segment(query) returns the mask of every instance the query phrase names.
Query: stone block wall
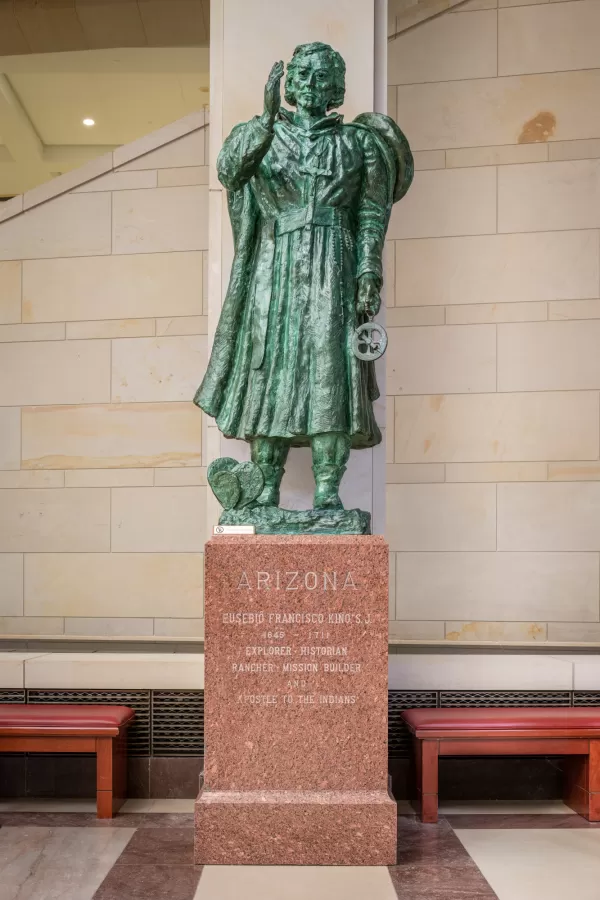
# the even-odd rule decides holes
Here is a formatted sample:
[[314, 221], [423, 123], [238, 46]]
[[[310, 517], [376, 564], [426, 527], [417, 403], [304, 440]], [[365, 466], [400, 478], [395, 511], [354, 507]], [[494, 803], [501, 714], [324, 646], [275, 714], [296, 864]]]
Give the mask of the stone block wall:
[[396, 588], [390, 599], [391, 633], [399, 638], [454, 641], [597, 642], [600, 638], [599, 577], [600, 525], [600, 103], [600, 1], [521, 3], [517, 0], [469, 1], [394, 38], [389, 45], [389, 110], [404, 129], [415, 151], [417, 172], [412, 190], [394, 210], [387, 249], [389, 350], [388, 355], [387, 535], [393, 554], [392, 577]]
[[202, 634], [206, 485], [202, 454], [202, 415], [190, 402], [206, 364], [206, 270], [208, 239], [207, 133], [205, 113], [194, 114], [0, 206], [0, 634], [194, 637]]
[[[600, 642], [600, 139], [600, 0], [519, 4], [511, 0], [469, 0], [389, 42], [389, 106], [410, 139], [418, 165], [413, 189], [394, 211], [386, 250], [388, 350], [387, 536], [391, 547], [391, 639], [438, 641]], [[202, 417], [189, 402], [206, 362], [208, 186], [205, 116], [189, 117], [0, 206], [0, 634], [184, 638], [202, 636], [202, 553], [207, 527]]]

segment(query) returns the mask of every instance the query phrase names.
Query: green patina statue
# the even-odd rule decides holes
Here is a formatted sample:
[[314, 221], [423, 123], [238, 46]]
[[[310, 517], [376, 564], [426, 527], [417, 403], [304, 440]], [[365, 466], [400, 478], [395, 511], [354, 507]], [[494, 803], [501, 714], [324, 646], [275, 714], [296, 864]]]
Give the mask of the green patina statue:
[[[345, 64], [340, 54], [322, 42], [297, 46], [287, 71], [284, 100], [296, 111], [281, 108], [282, 61], [272, 67], [265, 89], [263, 114], [235, 127], [224, 144], [217, 161], [218, 176], [227, 191], [235, 248], [231, 275], [206, 374], [193, 402], [214, 418], [223, 435], [250, 442], [252, 462], [239, 464], [228, 458], [217, 459], [209, 469], [209, 482], [225, 509], [220, 524], [254, 524], [261, 533], [368, 533], [369, 513], [343, 509], [338, 490], [352, 448], [369, 448], [382, 441], [372, 405], [379, 395], [373, 361], [356, 349], [355, 330], [376, 315], [380, 306], [383, 245], [393, 203], [405, 195], [413, 178], [413, 161], [408, 142], [393, 120], [382, 114], [364, 113], [347, 125], [340, 114], [328, 112], [344, 103]], [[279, 509], [280, 486], [290, 446], [311, 446], [316, 487], [313, 510], [296, 511]]]

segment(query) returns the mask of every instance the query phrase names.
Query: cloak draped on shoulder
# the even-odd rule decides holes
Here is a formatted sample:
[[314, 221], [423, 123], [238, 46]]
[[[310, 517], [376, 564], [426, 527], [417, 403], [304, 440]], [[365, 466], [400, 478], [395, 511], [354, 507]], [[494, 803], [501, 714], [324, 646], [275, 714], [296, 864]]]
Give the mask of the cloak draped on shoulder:
[[382, 250], [392, 207], [410, 188], [414, 172], [412, 155], [406, 138], [393, 120], [383, 114], [365, 113], [346, 125], [339, 114], [327, 115], [308, 130], [296, 123], [293, 113], [282, 109], [273, 130], [267, 130], [257, 118], [234, 128], [222, 147], [217, 166], [220, 180], [227, 189], [235, 253], [228, 286], [206, 373], [193, 402], [214, 418], [224, 436], [248, 440], [261, 436], [284, 438], [296, 446], [306, 445], [314, 434], [337, 431], [350, 434], [354, 448], [378, 444], [382, 437], [373, 415], [373, 402], [379, 395], [373, 363], [357, 360], [352, 351], [352, 337], [359, 320], [355, 311], [357, 278], [370, 272], [382, 284]]

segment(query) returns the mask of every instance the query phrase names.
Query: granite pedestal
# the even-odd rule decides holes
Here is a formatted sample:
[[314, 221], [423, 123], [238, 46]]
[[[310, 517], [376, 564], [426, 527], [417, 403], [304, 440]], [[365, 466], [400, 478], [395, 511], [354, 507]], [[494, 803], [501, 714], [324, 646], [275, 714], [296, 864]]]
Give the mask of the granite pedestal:
[[388, 547], [380, 536], [270, 536], [219, 536], [207, 542], [205, 560], [205, 779], [195, 807], [195, 859], [197, 864], [310, 865], [393, 865], [396, 857], [396, 805], [388, 792], [387, 741]]

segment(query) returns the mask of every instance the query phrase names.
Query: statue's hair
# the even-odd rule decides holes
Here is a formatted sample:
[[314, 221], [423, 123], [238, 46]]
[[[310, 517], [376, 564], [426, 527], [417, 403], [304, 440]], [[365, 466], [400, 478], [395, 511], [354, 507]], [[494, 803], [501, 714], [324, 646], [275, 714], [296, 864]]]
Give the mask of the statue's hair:
[[285, 86], [285, 101], [292, 106], [296, 106], [296, 97], [294, 91], [294, 77], [303, 57], [313, 53], [319, 53], [327, 56], [334, 73], [334, 94], [328, 103], [328, 109], [333, 109], [343, 105], [345, 93], [345, 76], [346, 68], [345, 63], [341, 55], [329, 45], [321, 42], [312, 42], [296, 46], [292, 59], [288, 64]]

